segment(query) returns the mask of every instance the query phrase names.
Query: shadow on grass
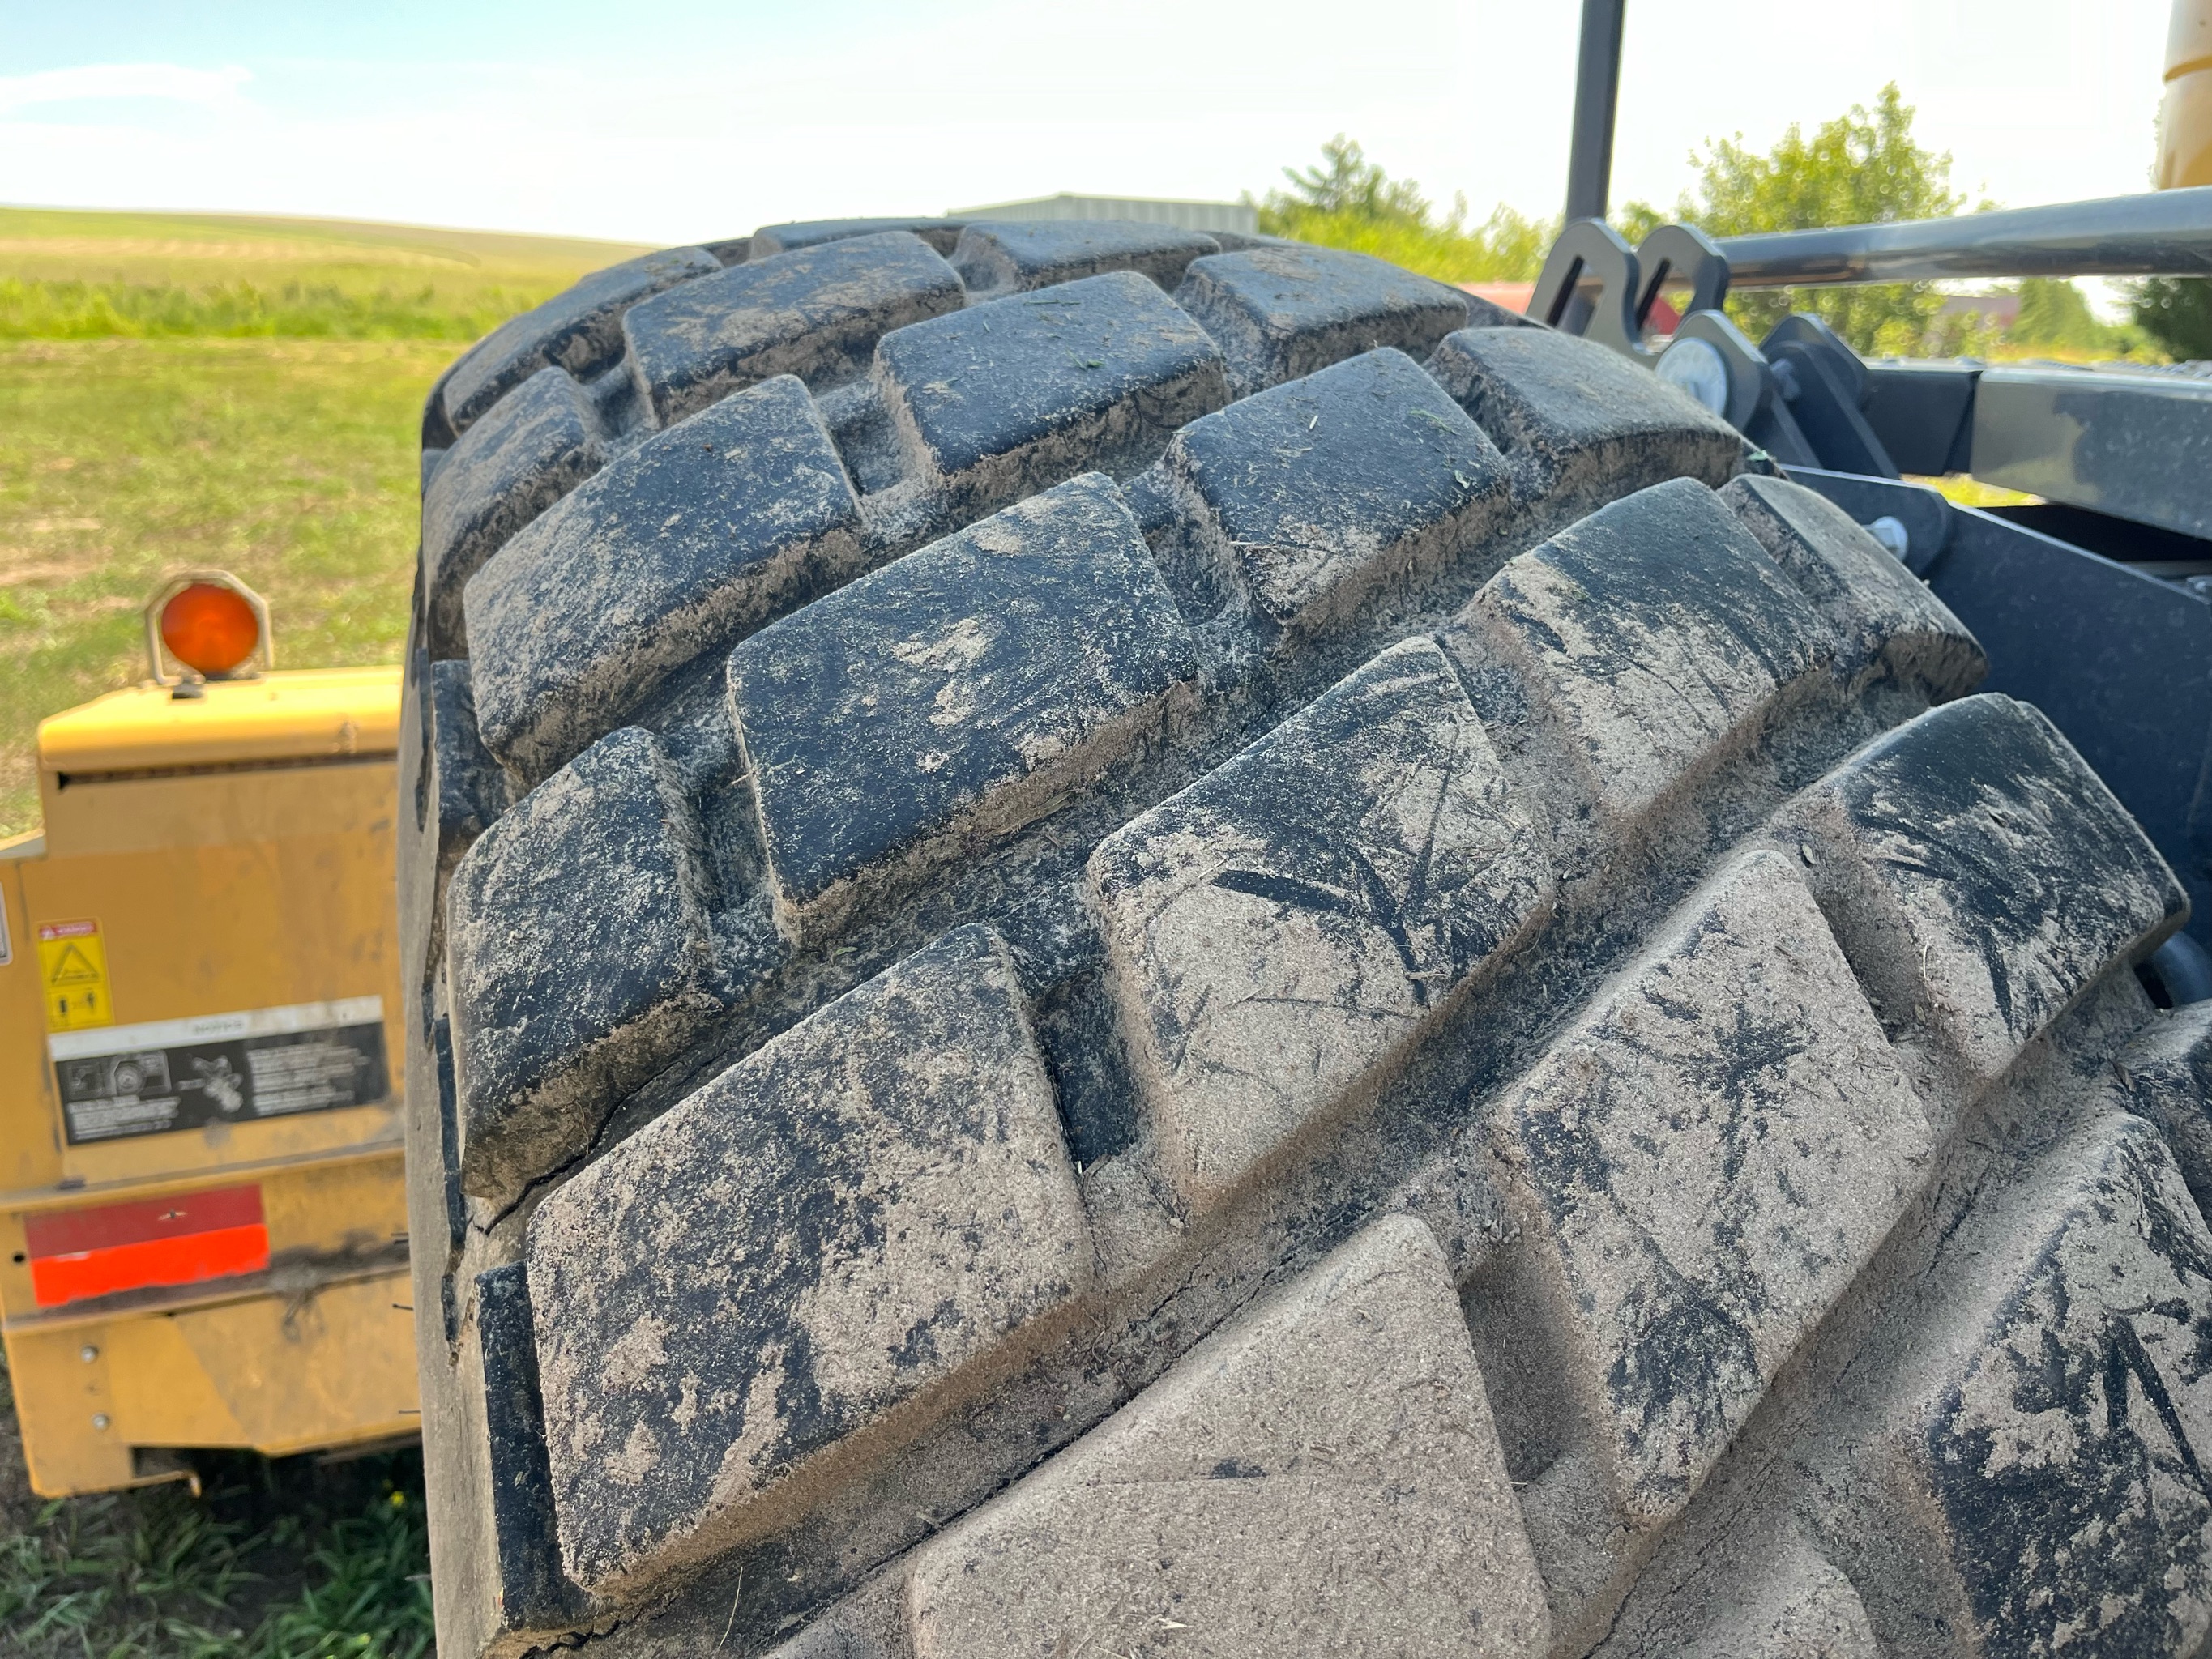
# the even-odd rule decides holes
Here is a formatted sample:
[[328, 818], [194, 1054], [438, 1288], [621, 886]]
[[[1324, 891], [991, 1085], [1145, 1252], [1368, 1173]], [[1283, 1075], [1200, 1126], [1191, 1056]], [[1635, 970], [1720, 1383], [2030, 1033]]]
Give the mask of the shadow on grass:
[[201, 1497], [179, 1484], [74, 1499], [41, 1500], [29, 1492], [8, 1395], [0, 1480], [0, 1651], [52, 1659], [419, 1659], [434, 1650], [420, 1453], [410, 1450], [328, 1465], [307, 1456], [273, 1461], [233, 1452], [200, 1455]]

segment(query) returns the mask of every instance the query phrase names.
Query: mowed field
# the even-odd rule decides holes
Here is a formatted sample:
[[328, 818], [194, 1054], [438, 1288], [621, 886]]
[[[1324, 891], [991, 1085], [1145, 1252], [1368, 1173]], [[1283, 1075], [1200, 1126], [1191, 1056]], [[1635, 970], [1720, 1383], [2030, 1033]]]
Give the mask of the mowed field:
[[40, 718], [145, 674], [140, 607], [165, 572], [198, 566], [230, 569], [270, 600], [281, 666], [397, 660], [403, 644], [416, 526], [416, 434], [422, 398], [439, 370], [471, 339], [596, 269], [642, 251], [625, 245], [325, 221], [0, 208], [0, 836], [36, 827], [34, 732]]

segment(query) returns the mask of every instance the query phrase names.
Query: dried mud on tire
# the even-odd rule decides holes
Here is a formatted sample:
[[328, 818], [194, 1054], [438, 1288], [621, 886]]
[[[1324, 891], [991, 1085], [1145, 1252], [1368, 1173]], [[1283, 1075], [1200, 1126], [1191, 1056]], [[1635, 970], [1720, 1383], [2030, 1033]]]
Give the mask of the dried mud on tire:
[[2135, 970], [2185, 916], [2172, 872], [2060, 734], [2030, 706], [1979, 694], [1981, 648], [1917, 578], [1692, 401], [1624, 360], [1361, 255], [1135, 224], [843, 221], [781, 227], [605, 270], [480, 343], [431, 394], [403, 778], [410, 1203], [441, 1651], [826, 1655], [2194, 1652], [2212, 1626], [2212, 1273], [2203, 1008], [2159, 1012]]

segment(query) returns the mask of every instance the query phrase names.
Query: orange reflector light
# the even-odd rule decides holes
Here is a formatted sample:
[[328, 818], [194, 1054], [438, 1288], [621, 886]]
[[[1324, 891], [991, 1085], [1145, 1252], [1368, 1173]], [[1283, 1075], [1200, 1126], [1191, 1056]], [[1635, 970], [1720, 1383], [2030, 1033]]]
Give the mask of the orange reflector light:
[[182, 588], [162, 607], [159, 624], [163, 642], [177, 660], [204, 675], [215, 678], [228, 674], [252, 656], [259, 642], [260, 623], [247, 600], [232, 589], [210, 582], [194, 581]]
[[270, 1248], [259, 1187], [249, 1185], [27, 1218], [26, 1228], [34, 1301], [42, 1308], [129, 1290], [186, 1285], [265, 1269], [270, 1264]]

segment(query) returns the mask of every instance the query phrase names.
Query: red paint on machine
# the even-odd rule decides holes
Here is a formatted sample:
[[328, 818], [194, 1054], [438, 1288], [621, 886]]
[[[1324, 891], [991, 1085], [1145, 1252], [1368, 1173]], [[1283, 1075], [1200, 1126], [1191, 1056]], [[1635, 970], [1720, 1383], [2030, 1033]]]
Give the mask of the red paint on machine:
[[191, 1284], [266, 1269], [270, 1260], [269, 1239], [258, 1184], [193, 1192], [120, 1204], [27, 1217], [26, 1228], [34, 1299], [43, 1308], [130, 1290]]

